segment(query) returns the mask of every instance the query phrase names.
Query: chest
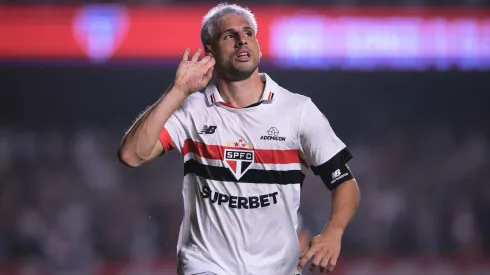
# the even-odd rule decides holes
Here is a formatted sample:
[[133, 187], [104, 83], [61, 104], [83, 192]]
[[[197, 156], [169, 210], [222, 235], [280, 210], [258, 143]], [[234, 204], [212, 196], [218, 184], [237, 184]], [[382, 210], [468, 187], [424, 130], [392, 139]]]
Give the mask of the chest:
[[299, 149], [295, 115], [287, 112], [278, 112], [271, 108], [270, 110], [257, 110], [240, 112], [232, 111], [222, 108], [214, 108], [202, 114], [191, 114], [192, 127], [188, 131], [193, 140], [207, 144], [218, 145], [228, 147], [237, 147], [245, 149]]

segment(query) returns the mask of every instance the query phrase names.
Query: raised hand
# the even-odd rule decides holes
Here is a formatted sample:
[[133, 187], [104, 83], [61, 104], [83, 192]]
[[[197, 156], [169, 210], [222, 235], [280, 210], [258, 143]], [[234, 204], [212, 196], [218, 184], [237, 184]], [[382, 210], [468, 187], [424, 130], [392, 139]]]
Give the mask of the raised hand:
[[184, 52], [182, 60], [179, 65], [177, 70], [175, 79], [174, 86], [180, 89], [189, 95], [200, 90], [206, 86], [210, 80], [212, 76], [213, 70], [215, 63], [215, 59], [211, 56], [206, 56], [199, 60], [198, 60], [202, 50], [198, 49], [189, 61], [189, 54], [190, 50], [188, 47]]

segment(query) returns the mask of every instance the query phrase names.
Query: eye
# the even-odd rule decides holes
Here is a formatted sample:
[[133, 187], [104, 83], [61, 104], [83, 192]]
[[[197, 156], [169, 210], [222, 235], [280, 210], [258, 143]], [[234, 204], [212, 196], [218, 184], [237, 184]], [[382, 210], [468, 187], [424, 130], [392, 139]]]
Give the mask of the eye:
[[229, 39], [233, 38], [233, 35], [231, 34], [226, 34], [224, 37], [224, 39]]
[[253, 36], [253, 33], [249, 31], [248, 30], [245, 34], [248, 36]]

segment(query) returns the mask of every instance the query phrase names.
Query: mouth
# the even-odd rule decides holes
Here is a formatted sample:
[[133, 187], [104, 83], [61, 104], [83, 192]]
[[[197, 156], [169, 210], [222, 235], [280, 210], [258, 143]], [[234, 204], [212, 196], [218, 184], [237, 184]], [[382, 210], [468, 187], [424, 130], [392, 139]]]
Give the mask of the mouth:
[[247, 50], [240, 50], [235, 54], [235, 58], [239, 61], [241, 62], [245, 62], [249, 60], [250, 60], [251, 55], [249, 51]]

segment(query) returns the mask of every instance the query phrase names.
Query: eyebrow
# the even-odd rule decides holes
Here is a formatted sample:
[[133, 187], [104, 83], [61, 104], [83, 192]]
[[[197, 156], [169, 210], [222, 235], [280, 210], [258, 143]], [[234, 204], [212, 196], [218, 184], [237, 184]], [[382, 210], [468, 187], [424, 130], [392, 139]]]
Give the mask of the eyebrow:
[[[223, 34], [229, 32], [233, 32], [237, 31], [233, 28], [230, 28], [226, 30], [223, 32]], [[253, 30], [253, 28], [249, 26], [247, 26], [242, 28], [245, 30]]]

